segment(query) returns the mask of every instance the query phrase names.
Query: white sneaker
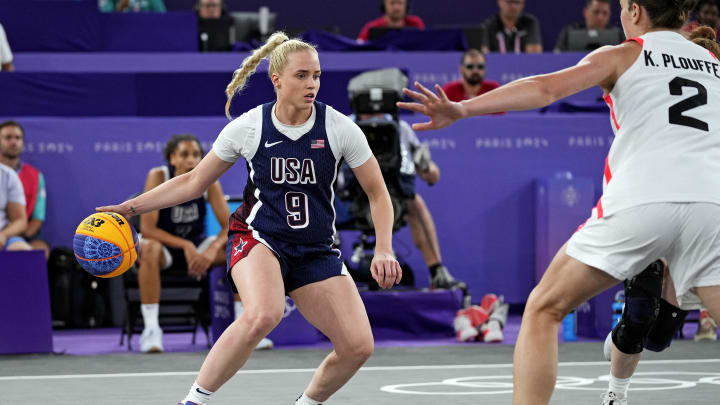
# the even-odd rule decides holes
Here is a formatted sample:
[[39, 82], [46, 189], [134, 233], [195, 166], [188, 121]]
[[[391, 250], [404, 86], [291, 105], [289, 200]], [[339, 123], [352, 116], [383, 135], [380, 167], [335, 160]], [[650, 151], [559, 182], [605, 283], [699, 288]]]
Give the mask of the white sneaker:
[[[475, 340], [479, 333], [478, 329], [472, 326], [472, 322], [468, 316], [462, 314], [456, 316], [453, 321], [454, 329], [456, 333], [456, 337], [459, 342], [465, 342]], [[459, 311], [460, 314], [463, 311]]]
[[263, 338], [258, 344], [255, 349], [256, 350], [269, 350], [273, 348], [274, 344], [271, 340], [267, 338]]
[[140, 338], [140, 348], [141, 352], [146, 353], [160, 353], [164, 351], [163, 346], [162, 339], [163, 333], [162, 328], [156, 327], [154, 328], [146, 328], [144, 329]]
[[612, 338], [612, 330], [607, 336], [604, 342], [603, 353], [604, 357], [607, 361], [611, 361], [611, 351], [613, 343]]
[[460, 330], [456, 332], [456, 337], [459, 342], [466, 342], [475, 340], [479, 334], [477, 328], [472, 327], [468, 327]]
[[499, 343], [503, 341], [504, 337], [501, 326], [499, 322], [495, 320], [491, 320], [481, 327], [483, 335], [483, 341], [487, 343]]
[[698, 329], [694, 337], [694, 341], [709, 340], [713, 341], [717, 340], [717, 336], [716, 331], [717, 325], [710, 315], [707, 310], [703, 310], [700, 314], [700, 318], [698, 322]]
[[601, 397], [603, 401], [601, 405], [627, 405], [627, 399], [619, 394], [612, 392], [605, 392]]

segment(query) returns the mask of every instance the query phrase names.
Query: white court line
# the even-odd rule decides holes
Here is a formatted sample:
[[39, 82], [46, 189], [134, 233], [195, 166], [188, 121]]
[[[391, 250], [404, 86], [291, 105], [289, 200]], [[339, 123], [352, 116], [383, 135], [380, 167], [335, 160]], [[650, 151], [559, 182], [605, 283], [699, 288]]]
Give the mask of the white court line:
[[[161, 372], [94, 374], [37, 375], [33, 376], [6, 376], [0, 377], [0, 381], [33, 380], [82, 379], [101, 378], [124, 378], [147, 377], [190, 376], [197, 375], [198, 371], [187, 371], [183, 372]], [[512, 368], [512, 363], [502, 363], [500, 364], [442, 365], [398, 366], [370, 367], [363, 367], [358, 371], [401, 371], [424, 370], [479, 369]], [[644, 365], [681, 364], [697, 364], [720, 363], [720, 359], [697, 359], [693, 360], [656, 360], [640, 361]], [[300, 368], [296, 369], [274, 369], [252, 370], [239, 370], [236, 374], [274, 374], [315, 372], [316, 368]], [[609, 361], [598, 361], [596, 362], [561, 362], [558, 366], [609, 366]]]

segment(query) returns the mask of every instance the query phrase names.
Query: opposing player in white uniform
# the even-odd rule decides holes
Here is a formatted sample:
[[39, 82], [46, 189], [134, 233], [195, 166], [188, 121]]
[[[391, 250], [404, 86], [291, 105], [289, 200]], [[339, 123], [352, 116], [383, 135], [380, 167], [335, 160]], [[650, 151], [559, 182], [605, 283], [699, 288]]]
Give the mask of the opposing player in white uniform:
[[[625, 300], [622, 318], [605, 340], [604, 351], [605, 358], [611, 361], [611, 372], [608, 382], [608, 390], [603, 396], [603, 405], [627, 405], [627, 396], [630, 380], [636, 369], [644, 349], [657, 352], [662, 352], [669, 348], [674, 337], [683, 326], [688, 312], [676, 307], [677, 301], [673, 281], [663, 274], [668, 272], [666, 265], [662, 260], [658, 260], [634, 278], [625, 281]], [[720, 46], [716, 39], [716, 31], [712, 28], [703, 26], [696, 29], [690, 34], [689, 39], [712, 52], [715, 57], [720, 58]], [[709, 332], [715, 337], [715, 331], [713, 327]]]
[[242, 206], [231, 216], [227, 249], [228, 275], [244, 303], [244, 313], [225, 330], [208, 355], [190, 392], [181, 403], [185, 405], [207, 404], [214, 393], [242, 367], [260, 340], [280, 322], [285, 308], [285, 294], [290, 295], [302, 314], [331, 340], [334, 348], [319, 367], [306, 390], [296, 401], [296, 405], [317, 405], [325, 401], [348, 381], [373, 352], [373, 339], [368, 318], [356, 287], [343, 265], [339, 252], [331, 247], [334, 228], [333, 185], [342, 159], [346, 160], [369, 198], [377, 242], [370, 272], [382, 288], [388, 288], [401, 281], [401, 269], [392, 252], [391, 237], [393, 214], [390, 198], [377, 163], [361, 130], [348, 118], [315, 99], [319, 88], [321, 71], [317, 52], [313, 46], [298, 40], [289, 40], [284, 33], [275, 33], [266, 44], [247, 57], [226, 90], [228, 97], [227, 113], [232, 98], [264, 58], [270, 59], [268, 73], [277, 94], [277, 100], [254, 108], [228, 124], [218, 137], [212, 149], [193, 170], [163, 183], [150, 191], [119, 205], [99, 208], [129, 216], [179, 204], [200, 195], [241, 157], [247, 161], [249, 174]]
[[522, 79], [489, 93], [460, 103], [449, 102], [439, 85], [435, 87], [437, 94], [416, 83], [419, 92], [405, 90], [417, 103], [399, 103], [400, 107], [428, 115], [431, 121], [413, 126], [418, 130], [442, 128], [464, 117], [498, 112], [539, 108], [567, 96], [597, 85], [604, 90], [611, 112], [611, 124], [616, 135], [605, 166], [604, 193], [591, 218], [560, 250], [528, 300], [514, 358], [514, 405], [547, 404], [551, 398], [557, 374], [557, 333], [561, 320], [571, 309], [622, 280], [633, 277], [658, 258], [667, 258], [680, 308], [689, 309], [703, 302], [715, 318], [720, 315], [720, 156], [720, 63], [709, 51], [689, 41], [679, 32], [694, 4], [693, 0], [621, 0], [621, 19], [626, 36], [634, 39], [618, 46], [602, 48], [588, 55], [576, 66], [554, 73]]

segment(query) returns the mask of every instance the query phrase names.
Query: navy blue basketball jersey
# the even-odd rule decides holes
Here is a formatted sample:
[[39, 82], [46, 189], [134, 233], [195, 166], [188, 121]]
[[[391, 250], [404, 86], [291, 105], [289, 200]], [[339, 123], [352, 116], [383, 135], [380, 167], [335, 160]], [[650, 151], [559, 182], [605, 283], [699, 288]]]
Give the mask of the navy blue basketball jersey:
[[331, 243], [334, 230], [335, 211], [332, 203], [334, 196], [334, 185], [342, 159], [336, 159], [330, 148], [326, 128], [326, 107], [323, 103], [315, 102], [316, 117], [313, 127], [298, 139], [293, 140], [278, 131], [273, 123], [271, 114], [275, 101], [262, 105], [262, 128], [259, 146], [252, 159], [248, 161], [248, 179], [244, 193], [244, 203], [233, 215], [238, 219], [245, 221], [252, 229], [283, 241], [300, 244]]
[[[192, 241], [196, 246], [202, 242], [205, 238], [205, 230], [206, 202], [205, 195], [175, 206], [159, 210], [159, 214], [157, 227], [173, 235]], [[169, 165], [162, 168], [165, 172], [165, 182], [174, 176], [174, 168]]]

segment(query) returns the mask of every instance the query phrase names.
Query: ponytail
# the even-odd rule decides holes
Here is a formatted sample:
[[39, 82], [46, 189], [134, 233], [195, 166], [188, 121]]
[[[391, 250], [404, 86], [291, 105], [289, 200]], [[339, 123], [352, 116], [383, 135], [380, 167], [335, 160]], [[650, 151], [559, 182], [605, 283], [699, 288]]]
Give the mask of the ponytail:
[[707, 26], [700, 26], [693, 31], [690, 35], [689, 38], [692, 42], [705, 48], [715, 55], [716, 58], [720, 59], [720, 46], [716, 39], [716, 32], [711, 28]]
[[227, 98], [225, 109], [226, 116], [232, 120], [230, 113], [230, 107], [233, 96], [244, 88], [248, 77], [252, 75], [255, 71], [260, 62], [273, 52], [276, 48], [289, 39], [285, 33], [281, 32], [277, 32], [272, 35], [262, 47], [255, 50], [250, 56], [246, 57], [241, 66], [234, 72], [232, 80], [227, 86], [225, 91]]

